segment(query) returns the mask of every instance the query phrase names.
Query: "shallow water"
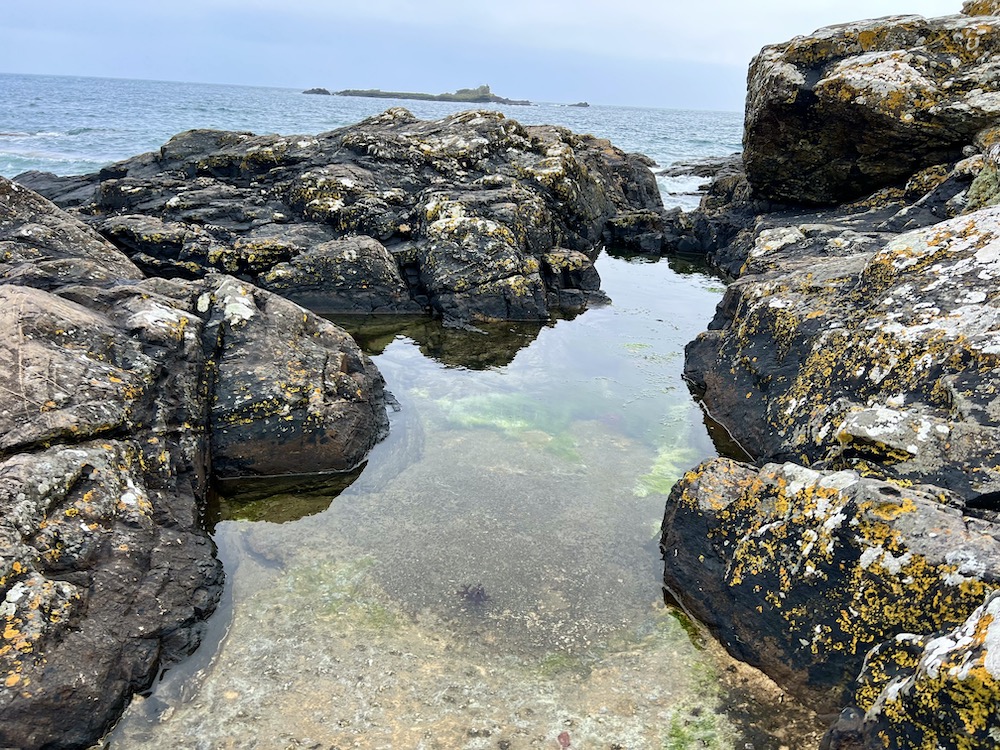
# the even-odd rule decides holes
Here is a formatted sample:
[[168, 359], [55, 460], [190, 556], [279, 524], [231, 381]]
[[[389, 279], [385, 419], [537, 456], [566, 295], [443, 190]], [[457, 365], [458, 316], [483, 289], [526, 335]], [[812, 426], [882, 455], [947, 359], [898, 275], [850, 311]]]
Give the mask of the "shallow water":
[[[721, 283], [694, 266], [602, 255], [597, 264], [612, 303], [545, 326], [506, 323], [475, 332], [451, 330], [426, 319], [343, 320], [372, 354], [399, 403], [389, 437], [355, 476], [220, 486], [214, 535], [227, 572], [226, 598], [209, 624], [204, 644], [191, 658], [168, 669], [147, 697], [137, 698], [102, 746], [114, 748], [563, 748], [782, 748], [809, 733], [811, 717], [794, 713], [765, 679], [734, 663], [663, 600], [657, 533], [668, 489], [682, 471], [716, 450], [680, 376], [684, 345], [706, 326], [722, 293]], [[181, 129], [200, 127], [310, 134], [336, 128], [399, 104], [428, 119], [466, 108], [457, 104], [307, 96], [280, 89], [0, 74], [0, 175], [40, 169], [71, 175], [156, 148]], [[740, 114], [541, 104], [499, 109], [525, 123], [555, 123], [610, 139], [625, 150], [644, 152], [660, 163], [730, 153], [739, 148]], [[691, 208], [698, 180], [660, 178], [666, 204]]]
[[[722, 292], [718, 280], [690, 268], [603, 255], [597, 263], [612, 304], [544, 327], [504, 324], [486, 333], [452, 332], [425, 320], [347, 321], [371, 350], [399, 404], [388, 440], [377, 447], [355, 483], [280, 488], [276, 496], [230, 493], [223, 505], [227, 517], [276, 518], [285, 522], [221, 520], [215, 534], [228, 575], [227, 601], [212, 622], [213, 633], [195, 657], [171, 670], [149, 698], [135, 702], [108, 741], [111, 748], [486, 748], [559, 747], [562, 732], [576, 748], [779, 748], [773, 735], [745, 734], [746, 692], [763, 695], [771, 688], [761, 683], [737, 684], [733, 665], [662, 601], [662, 565], [655, 542], [667, 490], [682, 470], [715, 451], [680, 376], [682, 345], [700, 330]], [[775, 707], [754, 704], [755, 721]]]
[[[401, 408], [392, 415], [392, 432], [348, 489], [334, 485], [279, 492], [275, 506], [257, 495], [229, 496], [223, 505], [228, 517], [279, 518], [286, 522], [220, 520], [214, 533], [229, 577], [227, 601], [212, 622], [213, 634], [193, 658], [169, 672], [149, 698], [136, 701], [108, 742], [111, 747], [557, 748], [563, 731], [573, 747], [634, 748], [734, 747], [740, 736], [722, 687], [726, 659], [691, 634], [690, 624], [663, 604], [657, 536], [668, 488], [684, 469], [715, 452], [698, 410], [680, 379], [683, 345], [705, 325], [722, 291], [718, 280], [689, 268], [602, 255], [597, 264], [612, 303], [541, 328], [504, 324], [506, 336], [484, 333], [453, 336], [425, 321], [398, 321], [403, 332], [391, 338], [386, 320], [361, 331]], [[308, 495], [309, 503], [286, 511], [279, 500]], [[445, 364], [424, 352], [446, 352]]]

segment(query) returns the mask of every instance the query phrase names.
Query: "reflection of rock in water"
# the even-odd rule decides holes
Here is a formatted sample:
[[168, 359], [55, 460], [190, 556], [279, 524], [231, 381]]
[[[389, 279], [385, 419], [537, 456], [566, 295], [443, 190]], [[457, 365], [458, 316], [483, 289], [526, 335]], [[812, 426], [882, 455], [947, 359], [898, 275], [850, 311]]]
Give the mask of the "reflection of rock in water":
[[412, 406], [403, 408], [393, 401], [397, 410], [390, 414], [390, 434], [369, 456], [366, 463], [349, 472], [224, 480], [215, 482], [212, 507], [209, 513], [209, 525], [228, 520], [285, 523], [323, 512], [347, 489], [353, 487], [359, 492], [370, 493], [385, 485], [422, 455], [424, 436], [423, 426]]
[[392, 341], [401, 336], [415, 341], [423, 354], [448, 367], [459, 367], [474, 370], [481, 370], [509, 365], [519, 351], [532, 343], [546, 324], [506, 321], [498, 323], [478, 323], [474, 326], [454, 326], [427, 317], [377, 316], [327, 316], [351, 334], [365, 352], [371, 356], [381, 354]]
[[262, 521], [281, 523], [292, 521], [321, 512], [360, 476], [362, 469], [358, 468], [350, 472], [333, 474], [299, 475], [219, 481], [214, 487], [217, 511], [215, 522], [229, 520]]

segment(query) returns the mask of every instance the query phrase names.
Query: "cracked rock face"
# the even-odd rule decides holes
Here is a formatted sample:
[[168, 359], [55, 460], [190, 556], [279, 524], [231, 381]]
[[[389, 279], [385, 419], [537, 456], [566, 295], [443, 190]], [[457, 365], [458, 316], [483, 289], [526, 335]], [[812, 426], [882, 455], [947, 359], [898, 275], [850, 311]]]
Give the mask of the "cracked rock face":
[[859, 198], [885, 186], [900, 185], [922, 168], [957, 161], [978, 132], [994, 124], [1000, 111], [996, 56], [1000, 48], [1000, 23], [989, 3], [971, 3], [967, 14], [928, 19], [918, 16], [897, 16], [827, 27], [784, 43], [763, 48], [750, 67], [744, 142], [746, 173], [757, 196], [787, 203], [836, 204]]
[[291, 302], [228, 276], [214, 274], [195, 281], [148, 279], [115, 247], [41, 197], [0, 178], [0, 315], [2, 321], [0, 376], [0, 745], [21, 748], [85, 748], [116, 719], [133, 693], [147, 688], [159, 669], [189, 654], [201, 641], [203, 623], [222, 593], [222, 572], [202, 520], [209, 477], [345, 469], [358, 465], [387, 428], [382, 378], [345, 332]]
[[381, 313], [432, 311], [450, 320], [546, 320], [551, 310], [574, 309], [595, 290], [563, 286], [574, 279], [541, 273], [541, 257], [553, 251], [581, 252], [591, 264], [599, 251], [605, 226], [614, 216], [659, 212], [663, 205], [646, 157], [622, 153], [606, 141], [549, 126], [526, 127], [495, 112], [473, 111], [425, 122], [399, 107], [350, 127], [313, 136], [257, 136], [246, 133], [195, 131], [178, 134], [156, 153], [135, 157], [80, 179], [28, 173], [17, 179], [62, 205], [74, 208], [148, 273], [189, 278], [223, 271], [324, 312]]

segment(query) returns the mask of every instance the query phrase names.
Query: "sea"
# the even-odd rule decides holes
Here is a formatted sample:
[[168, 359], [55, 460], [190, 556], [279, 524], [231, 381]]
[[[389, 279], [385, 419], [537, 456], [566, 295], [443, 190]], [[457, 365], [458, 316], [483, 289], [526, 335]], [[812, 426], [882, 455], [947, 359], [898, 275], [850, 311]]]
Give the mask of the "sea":
[[[789, 736], [780, 697], [766, 681], [745, 672], [664, 596], [658, 534], [670, 487], [688, 468], [723, 451], [682, 378], [683, 348], [709, 323], [726, 285], [695, 259], [657, 259], [607, 247], [596, 261], [609, 303], [541, 325], [507, 323], [465, 332], [422, 318], [337, 319], [373, 358], [400, 407], [390, 414], [391, 431], [362, 468], [346, 477], [297, 477], [282, 481], [219, 483], [207, 521], [227, 573], [226, 593], [201, 646], [188, 660], [166, 667], [148, 692], [135, 697], [119, 723], [96, 748], [387, 748], [498, 749], [543, 748], [716, 749], [776, 747]], [[159, 147], [177, 132], [198, 128], [309, 135], [336, 129], [399, 105], [428, 120], [468, 108], [462, 104], [314, 95], [291, 89], [51, 76], [0, 75], [0, 174], [11, 178], [29, 169], [77, 175]], [[653, 158], [656, 172], [680, 161], [729, 155], [740, 150], [742, 113], [536, 103], [529, 106], [489, 106], [525, 124], [557, 124]], [[702, 178], [657, 176], [666, 206], [696, 206]]]

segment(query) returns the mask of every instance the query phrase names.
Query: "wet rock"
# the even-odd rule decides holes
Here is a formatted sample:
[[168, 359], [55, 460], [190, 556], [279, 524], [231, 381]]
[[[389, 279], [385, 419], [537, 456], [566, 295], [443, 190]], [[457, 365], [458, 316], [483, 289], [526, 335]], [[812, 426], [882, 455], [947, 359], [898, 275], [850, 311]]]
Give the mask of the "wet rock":
[[403, 313], [421, 313], [422, 306], [411, 299], [408, 286], [393, 255], [377, 240], [363, 235], [322, 243], [295, 253], [289, 253], [291, 260], [277, 263], [258, 275], [259, 283], [262, 287], [321, 314], [340, 313], [364, 314]]
[[867, 650], [903, 632], [925, 633], [957, 626], [1000, 581], [1000, 534], [992, 524], [963, 514], [961, 498], [935, 486], [904, 486], [863, 477], [856, 471], [817, 471], [794, 463], [768, 464], [760, 469], [727, 459], [714, 459], [689, 472], [674, 488], [668, 500], [662, 542], [667, 586], [695, 617], [706, 623], [734, 655], [759, 667], [791, 692], [828, 711], [850, 701], [846, 689], [860, 670]]
[[1000, 48], [1000, 21], [993, 15], [953, 16], [931, 19], [915, 16], [896, 16], [828, 27], [779, 45], [766, 46], [750, 65], [744, 158], [750, 182], [760, 197], [788, 203], [834, 204], [859, 198], [885, 186], [900, 185], [916, 172], [930, 166], [957, 161], [977, 132], [994, 123], [998, 111], [993, 57]]
[[[548, 287], [539, 271], [541, 255], [560, 247], [597, 257], [606, 223], [619, 214], [640, 211], [656, 213], [663, 208], [648, 158], [619, 151], [608, 142], [553, 126], [524, 126], [495, 112], [473, 111], [425, 122], [398, 107], [353, 126], [315, 136], [262, 136], [201, 130], [178, 134], [156, 153], [138, 156], [80, 180], [27, 173], [21, 177], [58, 201], [65, 199], [148, 273], [193, 278], [219, 270], [298, 299], [343, 310], [401, 312], [428, 308], [451, 320], [548, 320], [550, 304], [561, 307], [565, 297], [576, 307], [589, 290], [568, 297]], [[320, 258], [316, 246], [333, 240], [360, 243], [365, 259], [343, 273], [345, 256]], [[397, 265], [394, 273], [370, 242], [381, 242]], [[90, 200], [82, 200], [89, 179]], [[630, 237], [627, 225], [618, 233]]]
[[657, 175], [671, 177], [692, 176], [706, 178], [714, 178], [723, 172], [742, 168], [742, 154], [738, 153], [727, 156], [717, 157], [706, 157], [675, 162], [668, 167], [657, 171]]
[[0, 683], [0, 745], [22, 748], [86, 747], [115, 721], [134, 692], [147, 688], [158, 670], [192, 653], [222, 592], [222, 572], [202, 523], [210, 476], [260, 472], [339, 470], [358, 464], [386, 428], [382, 378], [343, 331], [292, 303], [227, 276], [211, 275], [194, 281], [146, 279], [121, 251], [35, 193], [0, 178], [0, 331]]
[[374, 366], [344, 331], [284, 299], [228, 277], [208, 277], [208, 288], [198, 297], [198, 306], [206, 308], [205, 337], [213, 343], [215, 365], [211, 413], [212, 470], [220, 477], [352, 470], [388, 431], [383, 380]]

